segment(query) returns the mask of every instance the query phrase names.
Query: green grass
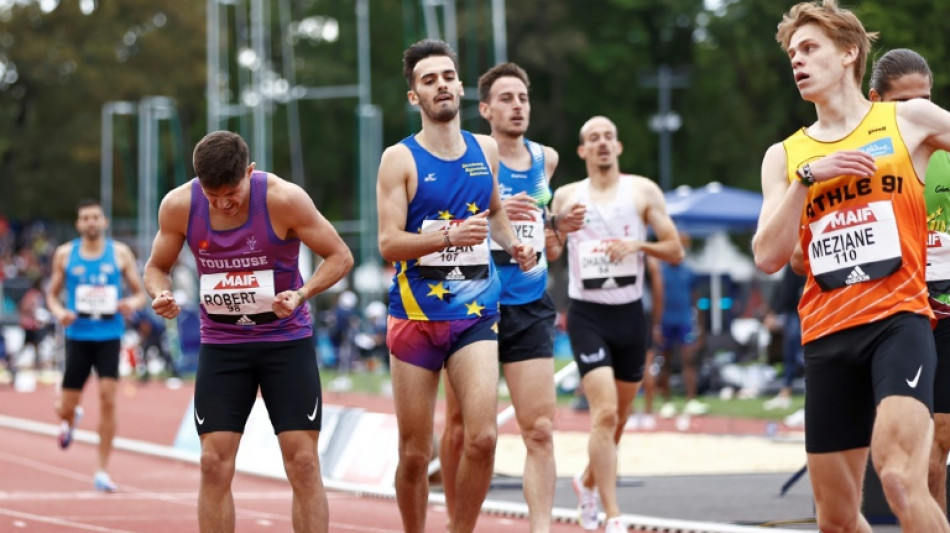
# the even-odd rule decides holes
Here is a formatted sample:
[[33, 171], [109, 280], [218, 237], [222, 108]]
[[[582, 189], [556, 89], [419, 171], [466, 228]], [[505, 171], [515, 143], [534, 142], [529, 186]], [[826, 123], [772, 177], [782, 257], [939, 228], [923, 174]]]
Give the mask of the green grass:
[[[780, 420], [804, 406], [804, 396], [793, 396], [791, 406], [787, 409], [766, 410], [763, 405], [770, 397], [763, 397], [752, 399], [738, 399], [724, 400], [716, 396], [704, 396], [699, 399], [710, 406], [707, 416], [716, 416], [746, 418]], [[377, 373], [362, 371], [344, 374], [351, 382], [349, 392], [373, 395], [381, 395], [391, 379], [387, 372]], [[334, 369], [322, 368], [320, 372], [323, 391], [333, 390], [333, 382], [343, 374]], [[562, 407], [570, 406], [574, 400], [574, 394], [558, 394], [558, 405]], [[685, 401], [684, 397], [674, 397], [672, 401], [677, 407], [677, 411], [681, 412]], [[557, 372], [571, 361], [558, 359], [554, 361]], [[635, 409], [642, 410], [643, 398], [641, 393], [635, 401]], [[654, 402], [655, 411], [664, 403], [659, 397]], [[499, 398], [503, 404], [509, 400], [505, 397]]]

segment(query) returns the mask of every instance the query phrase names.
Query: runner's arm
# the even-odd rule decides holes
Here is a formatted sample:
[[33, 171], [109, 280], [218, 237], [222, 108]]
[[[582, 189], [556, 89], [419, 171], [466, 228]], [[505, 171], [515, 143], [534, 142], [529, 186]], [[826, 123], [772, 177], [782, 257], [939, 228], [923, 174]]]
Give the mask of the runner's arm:
[[807, 194], [807, 187], [798, 182], [790, 184], [787, 179], [786, 168], [787, 164], [785, 152], [781, 143], [775, 143], [768, 149], [763, 159], [761, 171], [761, 182], [763, 193], [763, 202], [758, 222], [758, 229], [752, 240], [752, 245], [756, 266], [766, 273], [774, 273], [781, 269], [789, 260], [798, 242], [798, 231], [801, 214]]
[[119, 242], [114, 242], [115, 250], [118, 263], [129, 295], [119, 300], [118, 308], [121, 313], [128, 317], [135, 311], [144, 307], [146, 303], [146, 297], [141, 276], [139, 275], [138, 268], [135, 257], [131, 250], [126, 244]]
[[646, 254], [675, 265], [680, 263], [684, 257], [684, 251], [675, 225], [667, 212], [664, 197], [660, 188], [654, 182], [644, 179], [646, 186], [642, 189], [647, 203], [644, 217], [646, 222], [653, 230], [657, 238], [657, 242], [645, 242], [640, 244], [640, 248]]
[[47, 287], [46, 300], [47, 308], [60, 324], [67, 326], [75, 319], [75, 315], [67, 310], [63, 304], [60, 298], [65, 282], [65, 269], [67, 264], [67, 260], [72, 248], [72, 243], [66, 243], [57, 247], [53, 256], [50, 279]]
[[416, 231], [407, 231], [406, 222], [408, 212], [410, 179], [415, 181], [415, 170], [411, 154], [404, 145], [394, 145], [386, 149], [383, 153], [378, 172], [377, 189], [378, 236], [380, 253], [386, 261], [395, 262], [412, 260], [445, 248], [444, 236], [442, 232], [417, 233]]
[[324, 259], [312, 275], [299, 290], [303, 299], [319, 294], [335, 284], [353, 268], [354, 259], [350, 250], [332, 225], [319, 211], [308, 194], [298, 185], [282, 180], [274, 180], [279, 184], [274, 193], [278, 201], [274, 203], [276, 216], [281, 218], [279, 226], [289, 228], [287, 236], [297, 238], [315, 254]]

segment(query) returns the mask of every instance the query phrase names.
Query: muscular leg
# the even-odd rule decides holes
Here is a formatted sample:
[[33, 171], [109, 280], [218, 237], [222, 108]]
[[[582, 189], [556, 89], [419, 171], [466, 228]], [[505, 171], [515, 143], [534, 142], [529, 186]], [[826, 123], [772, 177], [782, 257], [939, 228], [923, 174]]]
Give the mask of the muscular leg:
[[99, 383], [100, 419], [98, 431], [99, 435], [98, 464], [99, 470], [106, 472], [113, 445], [113, 441], [116, 431], [116, 402], [117, 380], [113, 378], [100, 378]]
[[241, 437], [240, 432], [209, 432], [200, 436], [202, 452], [200, 462], [200, 480], [198, 500], [198, 514], [199, 532], [204, 533], [233, 533], [235, 529], [235, 511], [231, 485], [235, 470], [235, 459]]
[[902, 396], [889, 396], [879, 403], [872, 437], [871, 450], [873, 461], [881, 481], [887, 501], [906, 532], [950, 532], [946, 516], [929, 493], [926, 481], [930, 449], [933, 438], [933, 426], [928, 408], [914, 398]]
[[328, 531], [328, 502], [322, 482], [317, 446], [319, 431], [285, 431], [278, 435], [285, 470], [293, 490], [292, 513], [293, 529], [295, 533], [324, 533]]
[[426, 512], [428, 497], [428, 466], [431, 455], [434, 411], [440, 372], [431, 371], [402, 361], [392, 356], [390, 360], [394, 399], [399, 435], [399, 461], [395, 476], [396, 495], [405, 533], [421, 533], [425, 530]]
[[60, 419], [72, 425], [75, 414], [75, 410], [81, 399], [82, 389], [69, 389], [63, 388], [59, 398], [56, 403], [54, 411]]
[[445, 398], [445, 425], [439, 451], [443, 489], [446, 501], [447, 529], [451, 530], [455, 507], [455, 493], [457, 473], [462, 453], [464, 438], [464, 429], [462, 415], [456, 396], [446, 373], [446, 378], [444, 382]]
[[931, 494], [941, 509], [945, 511], [947, 507], [946, 480], [947, 476], [947, 459], [950, 452], [950, 414], [944, 413], [934, 413], [934, 437], [929, 460], [928, 484]]
[[860, 504], [864, 473], [868, 455], [868, 448], [858, 448], [840, 452], [826, 453], [810, 453], [807, 460], [809, 473], [814, 493], [819, 530], [825, 532], [852, 532], [871, 533], [870, 526], [860, 512]]
[[618, 413], [619, 401], [612, 367], [599, 367], [588, 372], [582, 380], [590, 405], [590, 414], [591, 426], [588, 447], [589, 460], [588, 469], [584, 477], [584, 485], [590, 487], [595, 484], [599, 492], [607, 517], [619, 516], [620, 512], [616, 497], [617, 460], [616, 435], [619, 422]]
[[459, 404], [464, 422], [464, 436], [463, 453], [457, 469], [455, 510], [453, 518], [453, 532], [469, 532], [474, 531], [480, 508], [487, 494], [493, 472], [497, 427], [496, 421], [498, 372], [497, 357], [497, 343], [493, 341], [479, 341], [462, 347], [449, 358], [447, 372]]
[[503, 368], [527, 454], [523, 479], [524, 496], [529, 510], [530, 532], [547, 532], [550, 528], [556, 480], [556, 470], [553, 449], [553, 422], [556, 404], [555, 391], [553, 383], [554, 369], [553, 358], [540, 358], [505, 364]]

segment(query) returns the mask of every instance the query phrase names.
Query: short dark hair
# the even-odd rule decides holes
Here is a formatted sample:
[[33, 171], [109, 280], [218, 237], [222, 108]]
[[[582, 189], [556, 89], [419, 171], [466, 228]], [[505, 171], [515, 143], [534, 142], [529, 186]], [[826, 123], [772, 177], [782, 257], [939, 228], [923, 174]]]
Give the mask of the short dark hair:
[[90, 198], [85, 198], [76, 203], [76, 207], [77, 215], [80, 210], [85, 208], [92, 207], [96, 207], [103, 208], [100, 202], [94, 199]]
[[906, 48], [897, 48], [887, 52], [875, 61], [873, 65], [869, 83], [869, 87], [883, 96], [891, 90], [891, 82], [906, 75], [918, 73], [929, 77], [931, 85], [933, 84], [933, 74], [925, 58], [916, 52]]
[[412, 88], [414, 80], [414, 70], [418, 62], [428, 57], [435, 56], [445, 56], [450, 58], [458, 71], [458, 62], [457, 55], [450, 45], [443, 41], [434, 39], [425, 39], [415, 43], [405, 50], [403, 54], [403, 72], [409, 87]]
[[243, 177], [249, 164], [249, 151], [247, 145], [241, 136], [235, 133], [227, 131], [217, 131], [207, 134], [196, 146], [193, 153], [193, 163], [195, 171], [202, 186], [214, 189], [219, 187], [236, 185]]
[[519, 79], [525, 84], [526, 88], [530, 88], [530, 81], [526, 72], [519, 66], [512, 62], [507, 62], [496, 65], [480, 76], [478, 80], [478, 94], [480, 102], [488, 102], [490, 98], [491, 89], [494, 83], [499, 79], [503, 77], [514, 77]]

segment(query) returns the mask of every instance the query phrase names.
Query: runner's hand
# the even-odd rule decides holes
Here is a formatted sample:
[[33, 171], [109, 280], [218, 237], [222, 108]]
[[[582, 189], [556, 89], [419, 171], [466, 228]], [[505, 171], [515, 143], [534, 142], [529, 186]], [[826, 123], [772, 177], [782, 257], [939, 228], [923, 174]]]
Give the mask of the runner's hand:
[[273, 312], [280, 318], [285, 318], [291, 315], [293, 312], [302, 302], [301, 298], [298, 292], [294, 290], [287, 290], [276, 295], [272, 307]]
[[518, 263], [522, 271], [530, 271], [537, 263], [537, 254], [533, 247], [529, 244], [518, 242], [513, 244], [510, 251], [511, 255]]
[[846, 150], [836, 152], [808, 164], [816, 182], [824, 182], [842, 176], [855, 176], [864, 177], [872, 175], [877, 169], [873, 157], [865, 152], [858, 150]]
[[503, 201], [503, 206], [510, 220], [536, 220], [540, 213], [536, 200], [523, 191], [508, 198]]
[[490, 210], [486, 210], [465, 219], [459, 224], [451, 226], [449, 230], [449, 238], [452, 246], [473, 246], [484, 242], [488, 235], [489, 230], [488, 221]]
[[156, 314], [167, 319], [173, 319], [177, 317], [180, 312], [180, 308], [175, 299], [171, 291], [167, 290], [162, 290], [152, 302], [152, 307]]
[[123, 298], [118, 300], [117, 304], [117, 308], [118, 312], [122, 314], [125, 318], [131, 317], [135, 310], [135, 308], [130, 298]]
[[67, 327], [72, 324], [76, 320], [77, 316], [73, 311], [65, 310], [62, 313], [56, 314], [55, 318], [63, 327]]
[[586, 206], [581, 203], [575, 203], [567, 209], [556, 215], [556, 229], [561, 233], [568, 233], [576, 231], [583, 227], [586, 214]]
[[609, 243], [606, 250], [607, 257], [612, 262], [618, 262], [628, 255], [639, 251], [641, 243], [639, 241], [629, 240], [622, 240], [618, 239]]

